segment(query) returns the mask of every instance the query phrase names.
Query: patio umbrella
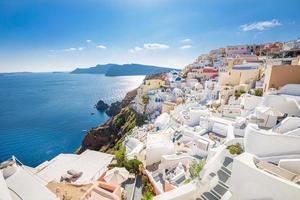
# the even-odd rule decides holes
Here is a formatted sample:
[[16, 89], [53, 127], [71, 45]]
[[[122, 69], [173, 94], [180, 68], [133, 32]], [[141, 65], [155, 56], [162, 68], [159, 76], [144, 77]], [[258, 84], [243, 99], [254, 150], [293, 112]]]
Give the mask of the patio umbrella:
[[129, 173], [125, 168], [122, 168], [116, 167], [106, 172], [106, 175], [104, 176], [104, 180], [109, 183], [118, 184], [118, 185], [122, 183], [128, 179]]

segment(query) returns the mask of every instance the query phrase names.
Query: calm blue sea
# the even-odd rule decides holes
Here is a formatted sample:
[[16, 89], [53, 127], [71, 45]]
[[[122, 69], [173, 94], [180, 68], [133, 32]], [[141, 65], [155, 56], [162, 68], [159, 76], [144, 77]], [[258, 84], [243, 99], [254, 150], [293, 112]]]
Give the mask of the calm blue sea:
[[108, 119], [108, 116], [104, 113], [99, 112], [94, 108], [94, 104], [100, 99], [110, 103], [123, 98], [127, 92], [139, 86], [144, 78], [143, 76], [117, 77], [106, 77], [103, 75], [81, 74], [57, 73], [38, 73], [34, 74], [16, 74], [0, 75], [0, 162], [14, 155], [23, 163], [30, 166], [35, 166], [44, 161], [52, 158], [60, 153], [70, 153], [75, 151], [79, 146], [86, 132], [89, 128], [94, 127]]

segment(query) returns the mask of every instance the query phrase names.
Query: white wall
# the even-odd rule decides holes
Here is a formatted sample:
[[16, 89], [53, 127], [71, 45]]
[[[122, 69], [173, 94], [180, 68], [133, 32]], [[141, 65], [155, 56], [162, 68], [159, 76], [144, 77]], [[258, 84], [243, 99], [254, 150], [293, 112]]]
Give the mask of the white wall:
[[300, 186], [296, 184], [277, 177], [257, 168], [253, 162], [253, 155], [246, 153], [244, 153], [234, 159], [231, 178], [229, 186], [230, 186], [230, 190], [233, 196], [232, 197], [233, 200], [251, 200], [255, 199], [286, 200], [295, 200], [299, 199], [300, 195]]
[[223, 136], [227, 136], [228, 128], [229, 126], [218, 122], [214, 122], [212, 129], [212, 131], [218, 134]]
[[249, 124], [246, 129], [244, 140], [245, 151], [256, 155], [260, 157], [278, 156], [283, 155], [293, 155], [295, 154], [300, 155], [300, 137], [294, 136], [283, 135], [270, 132], [259, 129], [256, 125], [252, 124]]
[[247, 110], [251, 110], [253, 109], [259, 105], [261, 104], [263, 97], [254, 96], [254, 95], [253, 95], [246, 94], [242, 95], [241, 100], [241, 104], [245, 107], [243, 108]]
[[284, 135], [288, 135], [293, 136], [291, 135], [295, 136], [298, 136], [299, 138], [300, 134], [300, 128], [296, 129], [295, 129], [291, 131], [284, 133]]
[[162, 113], [161, 115], [157, 117], [154, 124], [156, 128], [159, 128], [157, 129], [161, 130], [167, 127], [168, 124], [170, 119], [170, 115], [167, 113]]
[[161, 158], [161, 164], [159, 165], [159, 169], [165, 169], [173, 167], [176, 167], [180, 161], [183, 165], [188, 166], [189, 166], [195, 158], [192, 158], [194, 157], [187, 155], [189, 154], [185, 154], [179, 155], [173, 154], [171, 155], [163, 155]]
[[10, 197], [9, 191], [7, 187], [6, 183], [3, 177], [2, 171], [0, 169], [0, 200], [11, 200], [11, 195]]
[[166, 133], [165, 134], [161, 133], [157, 133], [159, 134], [148, 134], [147, 138], [146, 151], [146, 164], [147, 166], [155, 163], [160, 161], [162, 155], [174, 154], [175, 152], [174, 144], [172, 143], [170, 139], [170, 135]]
[[299, 96], [300, 94], [300, 84], [288, 84], [284, 86], [279, 90], [279, 93], [291, 95], [295, 95]]
[[257, 118], [263, 121], [258, 123], [258, 125], [262, 127], [271, 128], [275, 126], [277, 122], [277, 116], [274, 116], [266, 114], [262, 112], [258, 109], [256, 109], [255, 112]]
[[202, 136], [200, 136], [208, 131], [205, 129], [201, 130], [200, 132], [196, 132], [188, 129], [186, 128], [182, 128], [181, 132], [182, 136], [182, 140], [183, 142], [187, 142], [196, 140], [201, 139], [208, 141], [209, 141], [209, 140]]
[[154, 200], [193, 200], [199, 197], [200, 195], [200, 191], [204, 189], [205, 188], [197, 185], [193, 182], [190, 183], [177, 188], [170, 191], [154, 197]]
[[275, 132], [282, 133], [282, 134], [293, 130], [297, 128], [300, 128], [300, 118], [296, 117], [288, 117], [281, 121], [281, 122], [274, 130]]
[[283, 113], [287, 113], [289, 117], [290, 116], [300, 116], [300, 111], [296, 103], [291, 99], [287, 99], [286, 97], [279, 95], [265, 95], [263, 99], [262, 104], [269, 107], [272, 107]]
[[173, 147], [167, 146], [158, 146], [156, 147], [152, 147], [148, 148], [147, 146], [146, 151], [146, 165], [148, 166], [160, 161], [162, 155], [166, 155], [175, 153], [174, 146]]
[[286, 169], [294, 173], [299, 174], [300, 174], [300, 159], [283, 159], [279, 161], [279, 167]]

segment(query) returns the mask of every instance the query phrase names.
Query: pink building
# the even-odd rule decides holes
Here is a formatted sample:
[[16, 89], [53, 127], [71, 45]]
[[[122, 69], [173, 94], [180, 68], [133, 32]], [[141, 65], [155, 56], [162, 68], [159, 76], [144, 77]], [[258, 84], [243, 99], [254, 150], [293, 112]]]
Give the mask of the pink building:
[[203, 73], [205, 79], [209, 79], [214, 78], [218, 76], [218, 70], [212, 67], [206, 67], [202, 69], [202, 73]]

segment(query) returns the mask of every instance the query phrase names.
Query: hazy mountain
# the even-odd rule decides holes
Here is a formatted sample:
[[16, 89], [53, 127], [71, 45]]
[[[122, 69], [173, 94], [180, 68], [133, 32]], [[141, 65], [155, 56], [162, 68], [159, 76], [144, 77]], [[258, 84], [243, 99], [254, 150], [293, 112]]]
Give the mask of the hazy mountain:
[[172, 68], [166, 68], [155, 66], [146, 65], [138, 64], [126, 64], [122, 65], [114, 64], [107, 64], [103, 65], [96, 65], [95, 67], [85, 68], [78, 68], [71, 72], [71, 73], [80, 74], [86, 73], [91, 74], [104, 74], [107, 76], [121, 76], [140, 75], [145, 75], [157, 73], [166, 72], [173, 70]]
[[95, 67], [83, 68], [77, 68], [70, 73], [80, 74], [83, 73], [87, 74], [85, 73], [94, 74], [106, 74], [106, 73], [111, 66], [114, 66], [114, 64], [106, 64], [104, 65], [96, 65]]

